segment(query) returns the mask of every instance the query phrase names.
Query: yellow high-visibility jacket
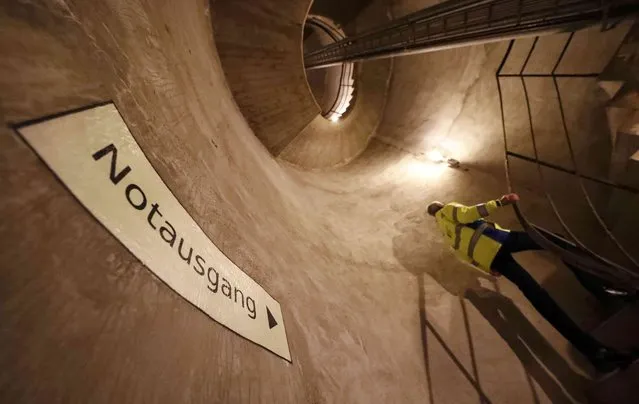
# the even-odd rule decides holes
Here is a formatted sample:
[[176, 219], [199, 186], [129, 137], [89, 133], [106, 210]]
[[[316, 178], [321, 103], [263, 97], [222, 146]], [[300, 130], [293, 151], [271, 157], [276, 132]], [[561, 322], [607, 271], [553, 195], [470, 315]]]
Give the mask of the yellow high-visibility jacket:
[[502, 205], [496, 199], [485, 203], [473, 206], [467, 206], [454, 202], [448, 204], [438, 211], [435, 216], [439, 227], [442, 231], [446, 240], [455, 251], [456, 255], [462, 260], [471, 264], [487, 273], [491, 273], [491, 265], [509, 231], [500, 227], [496, 224], [487, 222], [483, 219]]

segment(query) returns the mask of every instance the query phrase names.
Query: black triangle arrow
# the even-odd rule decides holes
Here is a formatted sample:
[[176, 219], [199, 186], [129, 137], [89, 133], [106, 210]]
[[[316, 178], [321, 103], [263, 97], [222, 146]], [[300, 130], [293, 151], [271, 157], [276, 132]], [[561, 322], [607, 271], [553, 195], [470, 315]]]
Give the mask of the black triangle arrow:
[[274, 317], [270, 311], [268, 307], [266, 307], [268, 320], [269, 328], [270, 329], [271, 329], [278, 325], [278, 324]]

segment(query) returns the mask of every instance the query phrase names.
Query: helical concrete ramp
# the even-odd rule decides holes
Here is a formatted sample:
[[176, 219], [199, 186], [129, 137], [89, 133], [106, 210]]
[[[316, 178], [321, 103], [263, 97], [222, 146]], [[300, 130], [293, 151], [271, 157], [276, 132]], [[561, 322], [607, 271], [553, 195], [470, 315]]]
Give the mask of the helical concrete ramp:
[[[406, 140], [439, 115], [417, 115], [430, 81], [427, 68], [410, 71], [409, 63], [435, 64], [462, 51], [418, 56], [398, 61], [380, 60], [359, 65], [360, 90], [352, 113], [336, 126], [323, 119], [306, 83], [301, 48], [303, 23], [310, 1], [175, 1], [109, 0], [97, 2], [56, 1], [0, 3], [0, 210], [3, 218], [0, 224], [0, 401], [32, 403], [102, 402], [361, 403], [565, 402], [582, 400], [591, 369], [507, 281], [481, 278], [454, 258], [423, 209], [433, 199], [475, 203], [506, 192], [503, 176], [494, 169], [504, 156], [495, 152], [465, 171], [425, 162]], [[14, 130], [17, 124], [112, 100], [144, 154], [172, 193], [212, 242], [232, 261], [280, 303], [291, 354], [291, 363], [221, 326], [165, 285], [83, 207]], [[599, 314], [588, 296], [552, 256], [531, 253], [521, 257], [550, 289], [563, 291], [558, 300], [584, 325], [596, 322]], [[504, 44], [471, 47], [466, 52], [484, 53], [491, 62], [479, 67], [473, 57], [461, 56], [448, 66], [489, 78]], [[467, 77], [449, 90], [455, 93], [448, 114], [464, 116], [463, 94], [494, 96], [487, 82]], [[522, 196], [541, 222], [551, 220], [541, 196], [522, 188]], [[387, 18], [388, 4], [375, 1], [360, 18]], [[494, 218], [505, 226], [516, 226], [515, 216], [505, 209]], [[394, 5], [393, 13], [418, 5], [413, 1]], [[475, 288], [464, 300], [465, 288]]]

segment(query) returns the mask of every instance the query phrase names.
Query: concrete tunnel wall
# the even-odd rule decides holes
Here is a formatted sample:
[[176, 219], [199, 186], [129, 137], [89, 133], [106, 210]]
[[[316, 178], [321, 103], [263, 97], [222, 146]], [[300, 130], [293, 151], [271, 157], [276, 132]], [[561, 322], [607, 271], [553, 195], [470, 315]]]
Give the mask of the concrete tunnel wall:
[[[386, 104], [387, 94], [393, 63], [392, 58], [356, 64], [355, 86], [356, 95], [353, 101], [353, 105], [347, 115], [336, 124], [318, 114], [282, 152], [279, 157], [289, 163], [307, 169], [324, 169], [346, 164], [363, 152], [381, 121]], [[388, 22], [388, 9], [386, 0], [373, 1], [357, 17], [344, 28], [348, 36]]]
[[[302, 49], [302, 28], [312, 1], [290, 2], [284, 8], [280, 1], [262, 0], [249, 5], [240, 2], [224, 0], [215, 2], [213, 18], [220, 58], [230, 88], [243, 114], [258, 137], [273, 154], [292, 164], [310, 169], [328, 168], [347, 163], [363, 151], [381, 119], [385, 105], [386, 91], [391, 72], [392, 62], [389, 58], [357, 66], [356, 85], [357, 96], [352, 111], [336, 126], [321, 116], [321, 111], [311, 93], [303, 66]], [[372, 2], [354, 21], [343, 28], [350, 35], [380, 24], [388, 20], [386, 0]], [[270, 57], [264, 57], [266, 51]]]
[[[0, 6], [2, 62], [0, 66], [1, 120], [1, 213], [6, 218], [0, 227], [2, 291], [0, 345], [12, 348], [0, 352], [0, 393], [2, 402], [292, 402], [372, 402], [381, 396], [411, 402], [426, 394], [425, 388], [419, 335], [392, 332], [418, 322], [415, 295], [401, 295], [414, 284], [410, 273], [370, 273], [367, 261], [345, 263], [334, 251], [339, 244], [331, 226], [316, 222], [320, 217], [296, 185], [267, 152], [244, 120], [228, 89], [216, 52], [208, 2], [147, 4], [135, 1], [107, 1], [99, 3], [22, 3]], [[86, 212], [8, 125], [110, 99], [114, 100], [135, 138], [158, 173], [192, 217], [223, 252], [281, 302], [293, 359], [291, 365], [212, 321], [165, 286]], [[389, 317], [387, 295], [401, 296]], [[380, 333], [370, 333], [370, 323], [384, 324]], [[367, 291], [356, 292], [365, 283]]]
[[214, 2], [212, 17], [217, 47], [227, 81], [236, 101], [254, 133], [271, 153], [278, 155], [303, 128], [319, 113], [320, 109], [309, 90], [303, 68], [302, 49], [302, 35], [304, 22], [310, 6], [310, 1], [283, 2], [275, 0], [261, 0], [246, 2], [220, 0]]
[[[503, 144], [501, 118], [495, 73], [504, 56], [508, 41], [414, 55], [397, 59], [385, 114], [377, 135], [380, 139], [414, 153], [423, 153], [431, 148], [450, 149], [449, 154], [477, 168], [500, 175], [503, 171]], [[604, 107], [606, 99], [594, 78], [577, 79], [559, 79], [562, 98], [577, 159], [589, 174], [607, 176], [611, 148]], [[557, 99], [551, 78], [526, 78], [531, 104], [531, 112], [537, 138], [540, 158], [555, 164], [569, 166], [570, 162], [561, 124]], [[595, 73], [603, 70], [632, 24], [625, 23], [603, 34], [597, 26], [577, 32], [563, 60], [556, 73]], [[519, 78], [502, 78], [507, 135], [513, 151], [533, 156], [528, 118], [525, 107], [523, 89]], [[568, 37], [567, 32], [539, 38], [524, 73], [550, 74]], [[520, 38], [516, 42], [502, 73], [519, 74], [534, 38]]]
[[[495, 73], [504, 57], [509, 42], [504, 41], [396, 58], [384, 116], [374, 137], [381, 141], [417, 155], [436, 149], [460, 161], [467, 167], [504, 178], [504, 145], [497, 85]], [[578, 166], [583, 174], [608, 178], [612, 148], [611, 136], [604, 107], [609, 99], [594, 78], [564, 78], [558, 80], [568, 130]], [[565, 222], [588, 247], [625, 265], [632, 265], [609, 240], [587, 203], [576, 178], [550, 169], [543, 169], [547, 188]], [[525, 78], [540, 159], [569, 169], [573, 168], [565, 138], [558, 101], [552, 78]], [[623, 23], [603, 33], [598, 26], [576, 32], [556, 72], [560, 74], [596, 73], [603, 71], [632, 25], [632, 21]], [[522, 83], [519, 78], [501, 78], [507, 138], [510, 150], [530, 157], [534, 155]], [[553, 69], [568, 38], [568, 32], [538, 38], [524, 73], [549, 74]], [[543, 187], [534, 164], [512, 159], [514, 190], [534, 189], [543, 196]], [[519, 74], [535, 38], [521, 38], [516, 40], [502, 72], [506, 74]], [[613, 189], [587, 183], [587, 190], [599, 213], [604, 217]], [[426, 1], [393, 2], [392, 13], [401, 16], [435, 3]], [[556, 219], [546, 224], [561, 233], [565, 233]], [[631, 251], [633, 240], [625, 236], [620, 241]], [[543, 219], [531, 215], [532, 221], [540, 224]]]
[[[379, 139], [408, 151], [419, 154], [433, 148], [443, 149], [453, 156], [474, 167], [498, 175], [503, 173], [503, 143], [498, 94], [495, 73], [504, 56], [508, 42], [499, 42], [414, 55], [396, 60], [387, 107], [377, 135]], [[608, 176], [611, 145], [604, 107], [607, 100], [603, 91], [598, 88], [596, 79], [588, 78], [559, 79], [569, 132], [574, 145], [577, 161], [586, 174]], [[570, 161], [561, 124], [557, 98], [551, 80], [546, 78], [527, 78], [533, 124], [537, 137], [540, 158], [552, 163], [569, 167]], [[632, 25], [632, 21], [627, 21], [604, 33], [598, 26], [577, 31], [556, 72], [560, 74], [595, 73], [603, 71]], [[533, 155], [528, 118], [526, 111], [522, 86], [519, 78], [502, 78], [507, 135], [511, 150], [527, 155]], [[551, 73], [570, 34], [558, 33], [539, 38], [523, 73]], [[519, 74], [535, 38], [518, 38], [502, 71], [507, 74]], [[392, 2], [392, 12], [398, 17], [441, 2], [428, 0], [406, 0]]]
[[[431, 222], [424, 219], [424, 201], [439, 198], [471, 203], [503, 193], [504, 184], [488, 174], [427, 168], [410, 155], [376, 141], [352, 164], [329, 173], [309, 173], [284, 167], [274, 160], [242, 115], [224, 78], [211, 25], [215, 12], [206, 1], [153, 3], [111, 0], [93, 4], [80, 2], [0, 4], [0, 175], [2, 223], [0, 227], [0, 346], [12, 348], [0, 350], [0, 402], [283, 402], [465, 402], [478, 399], [478, 388], [463, 375], [475, 372], [482, 391], [498, 402], [526, 401], [548, 402], [562, 395], [543, 377], [536, 378], [539, 371], [503, 330], [484, 318], [500, 307], [508, 307], [519, 321], [534, 323], [546, 342], [541, 351], [566, 364], [562, 382], [578, 397], [586, 379], [580, 365], [569, 359], [570, 348], [508, 283], [499, 282], [504, 300], [488, 289], [471, 304], [458, 297], [466, 286], [479, 282], [445, 248]], [[37, 157], [14, 133], [9, 125], [112, 99], [155, 169], [206, 234], [228, 256], [281, 303], [293, 359], [292, 365], [220, 326], [170, 290], [91, 217]], [[550, 257], [526, 256], [539, 277], [566, 292], [574, 283]], [[592, 322], [597, 313], [585, 293], [577, 291], [561, 299], [580, 320]], [[501, 224], [514, 225], [513, 217], [503, 210], [495, 217]], [[542, 200], [529, 193], [525, 199], [543, 214]], [[256, 4], [247, 15], [268, 11]]]
[[[267, 156], [241, 116], [227, 90], [215, 51], [207, 2], [152, 4], [128, 1], [93, 4], [2, 4], [0, 15], [2, 30], [1, 128], [2, 202], [3, 223], [1, 227], [2, 253], [2, 347], [0, 380], [3, 402], [129, 402], [240, 401], [260, 395], [276, 402], [316, 401], [314, 389], [303, 376], [309, 362], [304, 340], [298, 339], [290, 312], [286, 314], [291, 344], [300, 355], [291, 366], [221, 327], [217, 326], [157, 280], [129, 252], [106, 232], [80, 205], [6, 125], [113, 98], [147, 156], [179, 200], [217, 245], [250, 275], [281, 299], [277, 290], [282, 268], [309, 265], [298, 247], [285, 248], [294, 236], [289, 216], [296, 217], [277, 184], [285, 184], [276, 164]], [[270, 242], [283, 250], [276, 257], [268, 252]], [[236, 384], [238, 371], [246, 378], [241, 386]], [[225, 358], [241, 359], [241, 369]], [[243, 239], [244, 232], [256, 241]]]

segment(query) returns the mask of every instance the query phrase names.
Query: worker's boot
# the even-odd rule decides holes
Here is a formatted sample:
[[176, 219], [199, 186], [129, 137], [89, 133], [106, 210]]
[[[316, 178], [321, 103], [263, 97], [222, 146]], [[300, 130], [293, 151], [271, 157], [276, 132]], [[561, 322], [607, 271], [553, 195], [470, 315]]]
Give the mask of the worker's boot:
[[631, 353], [623, 353], [611, 348], [600, 348], [594, 355], [589, 358], [591, 362], [599, 373], [606, 377], [626, 368], [634, 362], [639, 359], [639, 351], [635, 351]]

